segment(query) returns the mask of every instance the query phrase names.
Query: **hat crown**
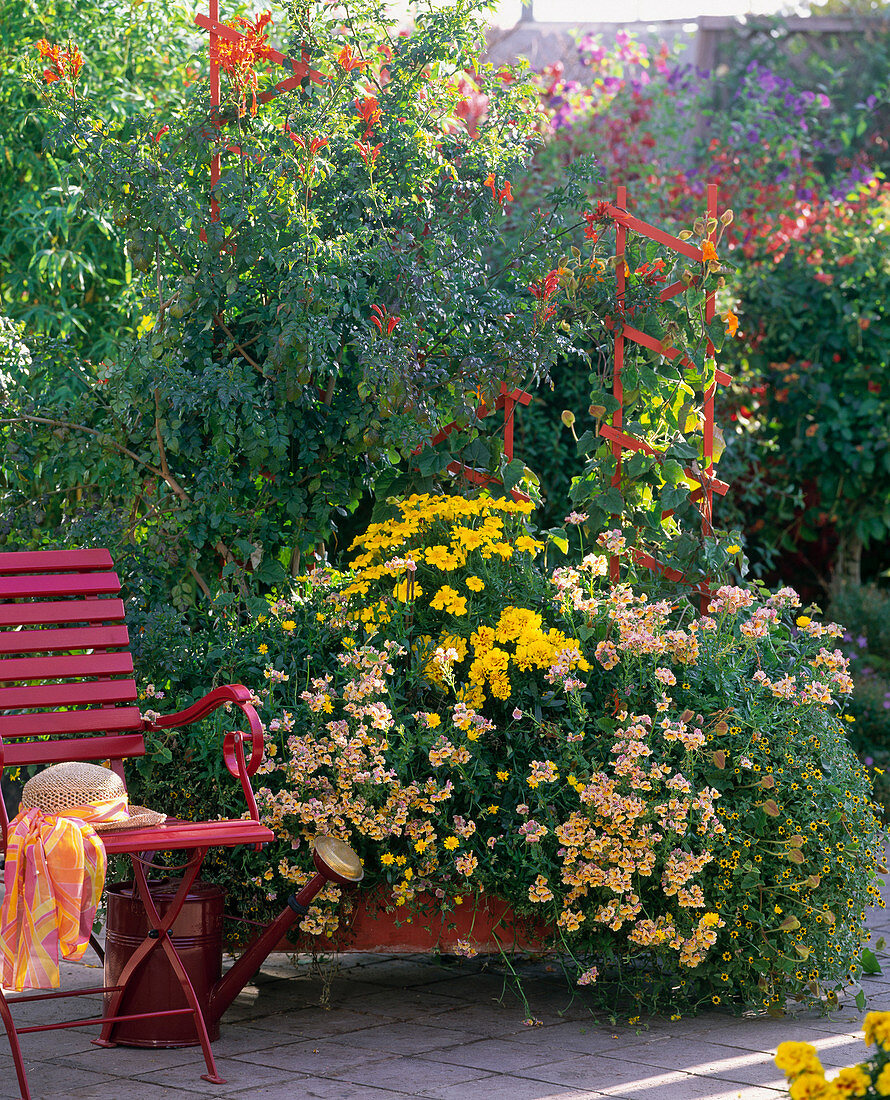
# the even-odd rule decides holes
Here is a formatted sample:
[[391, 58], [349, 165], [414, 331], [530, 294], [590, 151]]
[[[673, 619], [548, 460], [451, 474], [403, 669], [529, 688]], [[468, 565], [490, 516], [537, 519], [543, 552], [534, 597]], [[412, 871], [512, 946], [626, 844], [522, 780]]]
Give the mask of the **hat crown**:
[[118, 798], [126, 798], [126, 789], [122, 778], [108, 768], [82, 762], [67, 762], [50, 766], [28, 780], [24, 786], [21, 799], [22, 810], [38, 809], [45, 813], [59, 813], [63, 810]]

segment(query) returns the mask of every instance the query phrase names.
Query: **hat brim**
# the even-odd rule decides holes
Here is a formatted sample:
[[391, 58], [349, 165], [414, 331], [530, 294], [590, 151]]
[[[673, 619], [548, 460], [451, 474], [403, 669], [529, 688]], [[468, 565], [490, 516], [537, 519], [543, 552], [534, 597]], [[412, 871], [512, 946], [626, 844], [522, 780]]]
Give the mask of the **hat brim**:
[[128, 816], [127, 820], [111, 822], [92, 823], [97, 833], [113, 832], [136, 828], [144, 828], [160, 824], [167, 820], [167, 815], [147, 808], [135, 805], [128, 805]]

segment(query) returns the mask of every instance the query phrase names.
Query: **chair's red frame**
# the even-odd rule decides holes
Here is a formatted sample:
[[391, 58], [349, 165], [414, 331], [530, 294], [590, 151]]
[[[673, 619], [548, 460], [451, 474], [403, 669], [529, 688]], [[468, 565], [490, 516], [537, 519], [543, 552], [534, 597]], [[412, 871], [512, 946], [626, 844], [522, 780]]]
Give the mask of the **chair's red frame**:
[[[263, 757], [263, 728], [248, 689], [241, 685], [221, 686], [184, 711], [152, 720], [140, 714], [123, 603], [116, 595], [121, 586], [106, 549], [73, 550], [0, 553], [0, 769], [66, 761], [109, 761], [112, 769], [124, 779], [124, 760], [146, 754], [144, 730], [185, 726], [224, 706], [235, 706], [247, 720], [249, 732], [231, 731], [222, 748], [228, 771], [241, 782], [249, 814], [248, 818], [194, 823], [170, 817], [160, 825], [101, 834], [106, 853], [131, 857], [136, 887], [146, 909], [148, 933], [127, 964], [116, 986], [6, 997], [0, 990], [0, 1012], [10, 1043], [23, 1100], [31, 1100], [18, 1038], [19, 1034], [101, 1023], [98, 1045], [113, 1046], [118, 1021], [191, 1013], [208, 1070], [203, 1079], [222, 1084], [211, 1050], [204, 1011], [168, 933], [182, 907], [209, 847], [269, 843], [275, 836], [260, 821], [250, 782]], [[142, 963], [156, 950], [164, 951], [189, 1007], [132, 1015], [117, 1014], [129, 984], [137, 980]], [[102, 992], [109, 995], [101, 1017], [16, 1028], [9, 1004]], [[188, 853], [180, 886], [163, 919], [152, 901], [146, 873], [155, 852], [183, 850]], [[0, 799], [0, 820], [5, 848], [9, 821]]]

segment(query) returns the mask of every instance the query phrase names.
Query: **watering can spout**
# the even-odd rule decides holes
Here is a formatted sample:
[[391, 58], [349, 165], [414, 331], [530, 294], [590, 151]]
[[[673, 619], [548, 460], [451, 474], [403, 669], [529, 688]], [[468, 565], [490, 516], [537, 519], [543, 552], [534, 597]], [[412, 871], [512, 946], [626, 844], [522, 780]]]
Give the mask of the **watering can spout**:
[[296, 921], [307, 913], [312, 900], [328, 881], [345, 886], [352, 886], [360, 882], [364, 874], [361, 861], [355, 852], [344, 842], [332, 837], [320, 837], [313, 840], [313, 860], [317, 873], [300, 891], [290, 896], [282, 913], [249, 946], [241, 957], [214, 986], [210, 993], [206, 1015], [208, 1020], [218, 1021], [236, 996], [259, 969], [266, 958]]

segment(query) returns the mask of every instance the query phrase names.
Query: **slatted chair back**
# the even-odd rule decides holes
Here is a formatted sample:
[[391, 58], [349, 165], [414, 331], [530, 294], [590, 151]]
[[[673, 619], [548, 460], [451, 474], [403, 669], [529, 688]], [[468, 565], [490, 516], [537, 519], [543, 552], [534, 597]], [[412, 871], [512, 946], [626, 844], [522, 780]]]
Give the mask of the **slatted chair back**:
[[[0, 767], [79, 761], [108, 761], [123, 779], [125, 759], [146, 754], [143, 731], [186, 727], [220, 708], [237, 709], [250, 730], [230, 729], [220, 744], [226, 769], [240, 782], [247, 804], [246, 817], [193, 822], [170, 817], [156, 825], [140, 825], [100, 834], [106, 854], [129, 855], [137, 891], [146, 913], [146, 935], [113, 983], [94, 990], [32, 994], [9, 998], [0, 987], [0, 1018], [10, 1043], [22, 1100], [31, 1100], [18, 1034], [95, 1023], [103, 1025], [98, 1045], [112, 1046], [118, 1024], [126, 1020], [190, 1016], [204, 1055], [207, 1082], [221, 1083], [211, 1049], [205, 1013], [169, 932], [180, 913], [209, 848], [251, 845], [257, 848], [274, 840], [274, 834], [261, 823], [250, 781], [262, 762], [265, 736], [251, 690], [237, 683], [218, 686], [180, 713], [140, 716], [123, 603], [117, 596], [121, 586], [107, 549], [0, 553]], [[85, 992], [106, 993], [103, 1015], [92, 1021], [67, 1021], [17, 1028], [9, 1007], [18, 1002], [81, 995]], [[148, 959], [156, 955], [168, 959], [171, 992], [177, 985], [187, 1007], [170, 1006], [170, 997], [160, 997], [152, 1011], [128, 1012], [126, 1000], [139, 985]], [[155, 904], [147, 876], [158, 851], [188, 852], [178, 888], [162, 916]], [[5, 847], [9, 826], [5, 806], [0, 798], [0, 819]], [[306, 912], [301, 903], [289, 913]], [[15, 951], [25, 942], [18, 937]]]
[[116, 596], [121, 586], [109, 552], [103, 549], [0, 553], [0, 730], [4, 767], [72, 761], [111, 760], [113, 769], [122, 773], [122, 758], [144, 755], [143, 720], [139, 711], [123, 601]]

